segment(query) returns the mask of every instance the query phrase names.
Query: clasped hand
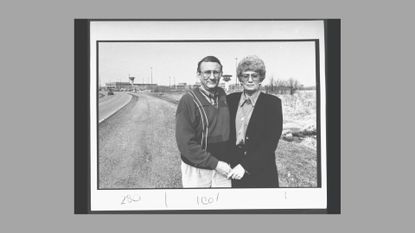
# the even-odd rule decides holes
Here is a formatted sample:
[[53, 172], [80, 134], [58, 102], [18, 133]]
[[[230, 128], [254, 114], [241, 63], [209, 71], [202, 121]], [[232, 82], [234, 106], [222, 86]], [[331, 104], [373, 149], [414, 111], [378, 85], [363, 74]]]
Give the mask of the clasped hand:
[[225, 176], [229, 179], [235, 179], [239, 180], [242, 179], [246, 172], [244, 168], [239, 164], [232, 169], [228, 164], [222, 161], [219, 161], [215, 170]]
[[228, 174], [227, 176], [228, 180], [230, 178], [239, 180], [242, 179], [245, 173], [245, 169], [239, 164], [233, 168]]
[[232, 170], [229, 164], [226, 163], [222, 161], [218, 161], [218, 163], [215, 170], [221, 174], [225, 176], [229, 176], [228, 175], [231, 171]]

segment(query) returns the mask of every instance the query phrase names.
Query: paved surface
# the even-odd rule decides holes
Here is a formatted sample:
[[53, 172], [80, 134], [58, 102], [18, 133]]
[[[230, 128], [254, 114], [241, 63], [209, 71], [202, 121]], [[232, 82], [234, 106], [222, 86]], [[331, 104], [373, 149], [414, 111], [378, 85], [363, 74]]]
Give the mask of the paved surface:
[[130, 103], [112, 116], [100, 124], [98, 132], [99, 140], [99, 155], [98, 159], [99, 167], [99, 188], [181, 188], [180, 163], [180, 158], [175, 139], [175, 117], [176, 105], [160, 99], [150, 96], [141, 93], [138, 97], [133, 97]]
[[98, 109], [99, 111], [98, 115], [99, 123], [100, 123], [115, 113], [123, 107], [131, 100], [132, 96], [129, 94], [121, 92], [115, 92], [113, 96], [106, 96], [101, 98], [105, 98], [105, 100], [99, 103]]

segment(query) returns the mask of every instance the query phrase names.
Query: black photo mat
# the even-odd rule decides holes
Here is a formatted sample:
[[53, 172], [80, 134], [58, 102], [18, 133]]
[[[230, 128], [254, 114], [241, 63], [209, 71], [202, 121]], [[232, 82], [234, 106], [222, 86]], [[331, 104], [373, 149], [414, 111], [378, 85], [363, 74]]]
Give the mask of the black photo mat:
[[[251, 42], [258, 42], [262, 43], [284, 41], [302, 41], [293, 39], [258, 40], [254, 39], [238, 40], [233, 39], [225, 40], [188, 40], [96, 40], [97, 54], [90, 54], [90, 22], [116, 21], [129, 22], [141, 21], [145, 22], [150, 20], [103, 20], [75, 19], [75, 26], [75, 162], [75, 213], [79, 214], [94, 213], [209, 213], [311, 213], [319, 213], [340, 214], [340, 208], [340, 88], [340, 19], [324, 19], [325, 80], [320, 80], [319, 62], [320, 58], [319, 43], [322, 43], [318, 39], [304, 40], [305, 41], [313, 41], [316, 45], [316, 70], [317, 124], [317, 188], [321, 187], [321, 166], [326, 166], [327, 208], [322, 209], [308, 208], [298, 208], [290, 209], [278, 208], [268, 209], [260, 208], [238, 209], [182, 209], [176, 210], [164, 209], [109, 210], [91, 210], [91, 186], [96, 186], [97, 190], [112, 190], [117, 188], [102, 189], [99, 185], [99, 178], [96, 183], [91, 183], [91, 147], [96, 146], [99, 152], [98, 145], [91, 145], [91, 135], [99, 132], [90, 132], [91, 124], [98, 124], [98, 117], [95, 122], [91, 122], [90, 98], [91, 94], [91, 79], [98, 79], [98, 53], [100, 44], [116, 42], [129, 43], [162, 43], [166, 42], [181, 43], [201, 43], [222, 42], [226, 43]], [[326, 164], [321, 164], [320, 151], [321, 141], [320, 103], [320, 82], [325, 82], [326, 118]], [[91, 56], [97, 56], [97, 77], [91, 77], [90, 72], [92, 67], [90, 61]], [[172, 20], [151, 20], [155, 22], [163, 22], [167, 21], [178, 22], [207, 21], [233, 21], [231, 20], [208, 20]], [[245, 20], [262, 22], [282, 21], [286, 20]], [[124, 188], [136, 190], [148, 189], [150, 188]], [[97, 163], [97, 177], [99, 177], [99, 169]], [[234, 21], [245, 21], [239, 19]], [[98, 102], [96, 106], [98, 113]], [[99, 155], [97, 159], [99, 164]]]

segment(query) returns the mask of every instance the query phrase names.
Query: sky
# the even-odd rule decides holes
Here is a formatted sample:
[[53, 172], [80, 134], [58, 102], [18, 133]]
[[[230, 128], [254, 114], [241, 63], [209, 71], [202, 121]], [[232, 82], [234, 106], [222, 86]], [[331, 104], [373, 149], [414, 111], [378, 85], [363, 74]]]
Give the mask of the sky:
[[106, 85], [104, 83], [118, 81], [125, 82], [129, 81], [128, 76], [135, 76], [135, 83], [149, 83], [152, 74], [153, 82], [162, 85], [171, 85], [184, 82], [188, 84], [193, 84], [198, 81], [196, 74], [197, 63], [204, 57], [210, 55], [216, 56], [221, 62], [223, 66], [223, 74], [232, 74], [231, 83], [235, 83], [236, 62], [238, 62], [244, 57], [250, 55], [256, 55], [264, 61], [267, 72], [263, 85], [268, 85], [272, 76], [275, 81], [276, 79], [287, 80], [292, 77], [305, 86], [315, 86], [316, 76], [316, 68], [315, 45], [314, 41], [308, 41], [270, 42], [265, 42], [99, 42], [99, 55], [98, 59], [99, 71], [99, 81], [100, 85]]

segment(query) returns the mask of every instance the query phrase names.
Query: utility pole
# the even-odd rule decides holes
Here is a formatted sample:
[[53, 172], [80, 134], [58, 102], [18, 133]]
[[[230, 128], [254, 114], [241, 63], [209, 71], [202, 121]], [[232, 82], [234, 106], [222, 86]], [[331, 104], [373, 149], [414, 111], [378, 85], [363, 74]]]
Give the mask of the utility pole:
[[154, 83], [153, 82], [153, 78], [152, 67], [150, 67], [151, 75], [151, 80], [150, 84]]

